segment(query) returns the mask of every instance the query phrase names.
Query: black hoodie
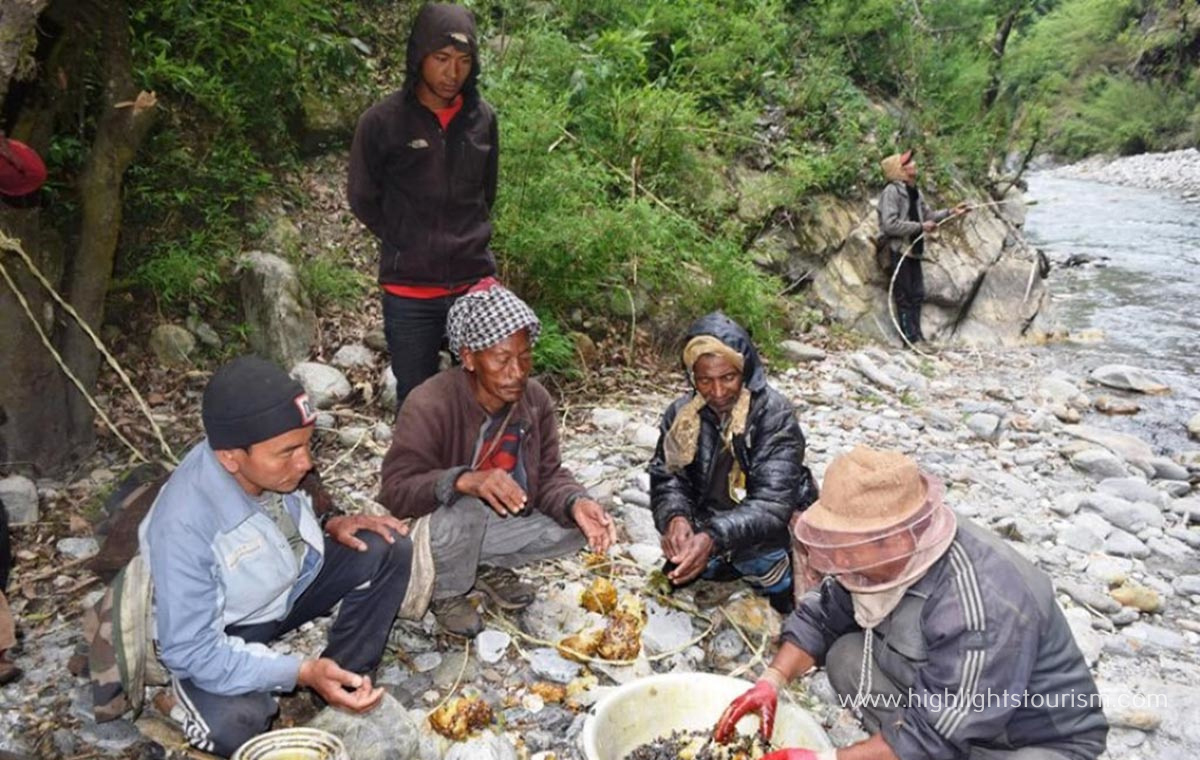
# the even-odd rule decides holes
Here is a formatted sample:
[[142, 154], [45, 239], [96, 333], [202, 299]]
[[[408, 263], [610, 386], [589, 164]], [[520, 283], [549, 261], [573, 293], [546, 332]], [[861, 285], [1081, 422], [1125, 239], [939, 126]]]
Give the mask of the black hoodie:
[[706, 499], [720, 447], [720, 420], [708, 406], [701, 408], [701, 429], [694, 461], [680, 472], [671, 472], [666, 466], [663, 441], [681, 407], [693, 398], [694, 392], [675, 400], [663, 415], [656, 453], [650, 464], [652, 510], [658, 531], [664, 533], [672, 517], [686, 516], [695, 530], [709, 532], [718, 553], [734, 559], [743, 559], [790, 546], [788, 523], [794, 511], [802, 510], [816, 500], [818, 490], [804, 461], [805, 441], [790, 401], [767, 384], [765, 370], [746, 330], [721, 312], [713, 312], [693, 322], [685, 337], [685, 343], [698, 335], [710, 335], [743, 355], [743, 387], [752, 392], [745, 433], [733, 437], [732, 448], [746, 477], [746, 495], [742, 502], [726, 510], [714, 509], [715, 503]]
[[[385, 284], [453, 286], [470, 283], [495, 273], [495, 263], [489, 245], [491, 235], [490, 210], [496, 196], [499, 138], [495, 112], [478, 94], [479, 57], [475, 18], [465, 7], [432, 3], [420, 9], [407, 45], [407, 72], [404, 87], [363, 113], [358, 123], [350, 154], [348, 193], [351, 210], [381, 241], [379, 281]], [[434, 113], [417, 101], [415, 89], [424, 57], [448, 45], [460, 46], [465, 36], [474, 64], [462, 91], [463, 106], [444, 132]]]

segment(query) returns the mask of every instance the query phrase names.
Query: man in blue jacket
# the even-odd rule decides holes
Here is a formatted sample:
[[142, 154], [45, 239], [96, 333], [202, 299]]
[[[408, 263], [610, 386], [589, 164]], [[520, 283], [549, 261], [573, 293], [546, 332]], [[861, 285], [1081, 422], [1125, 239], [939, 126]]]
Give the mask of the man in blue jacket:
[[[315, 416], [302, 386], [275, 365], [256, 357], [241, 357], [215, 372], [204, 393], [202, 413], [207, 439], [194, 447], [171, 475], [139, 529], [140, 553], [148, 559], [154, 594], [154, 629], [161, 659], [169, 671], [174, 693], [184, 714], [183, 729], [191, 744], [205, 751], [228, 757], [249, 738], [267, 730], [278, 707], [272, 694], [308, 686], [330, 705], [359, 712], [373, 708], [383, 696], [369, 676], [381, 659], [392, 623], [408, 588], [412, 553], [405, 525], [392, 517], [325, 515], [318, 521], [310, 496], [298, 486], [313, 464], [309, 447]], [[329, 610], [341, 601], [324, 653], [314, 658], [280, 654], [266, 644]]]

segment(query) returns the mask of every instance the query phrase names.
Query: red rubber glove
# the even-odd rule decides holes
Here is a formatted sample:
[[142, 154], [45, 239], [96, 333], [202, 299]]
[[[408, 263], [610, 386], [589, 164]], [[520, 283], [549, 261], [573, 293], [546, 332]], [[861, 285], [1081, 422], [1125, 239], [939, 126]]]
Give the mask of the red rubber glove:
[[724, 744], [733, 736], [737, 722], [744, 716], [751, 713], [757, 713], [760, 717], [760, 736], [768, 743], [772, 734], [777, 704], [777, 688], [767, 679], [761, 679], [750, 689], [732, 701], [723, 713], [714, 731], [714, 738], [717, 743]]

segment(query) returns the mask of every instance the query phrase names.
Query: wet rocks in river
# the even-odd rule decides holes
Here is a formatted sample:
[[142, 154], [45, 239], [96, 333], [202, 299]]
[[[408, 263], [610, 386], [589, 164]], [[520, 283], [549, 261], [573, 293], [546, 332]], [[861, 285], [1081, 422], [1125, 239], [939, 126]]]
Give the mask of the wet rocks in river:
[[1149, 394], [1158, 394], [1170, 392], [1170, 387], [1160, 379], [1145, 370], [1133, 366], [1117, 364], [1111, 364], [1096, 368], [1089, 377], [1092, 382], [1117, 389]]

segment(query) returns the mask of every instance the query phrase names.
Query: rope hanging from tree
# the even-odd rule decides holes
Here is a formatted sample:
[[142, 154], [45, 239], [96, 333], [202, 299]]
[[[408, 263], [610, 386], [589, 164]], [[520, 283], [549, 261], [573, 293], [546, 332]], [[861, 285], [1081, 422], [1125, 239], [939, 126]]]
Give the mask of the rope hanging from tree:
[[[134, 398], [156, 437], [164, 458], [163, 463], [171, 468], [179, 461], [166, 441], [161, 429], [151, 413], [149, 407], [127, 374], [101, 340], [74, 308], [63, 299], [24, 250], [19, 241], [0, 231], [0, 249], [15, 253], [56, 303], [79, 325]], [[120, 432], [110, 418], [100, 407], [75, 374], [71, 371], [42, 328], [27, 300], [0, 260], [0, 275], [13, 293], [42, 342], [60, 368], [76, 387], [96, 414], [123, 444], [141, 461], [150, 462], [150, 458], [144, 454]]]

